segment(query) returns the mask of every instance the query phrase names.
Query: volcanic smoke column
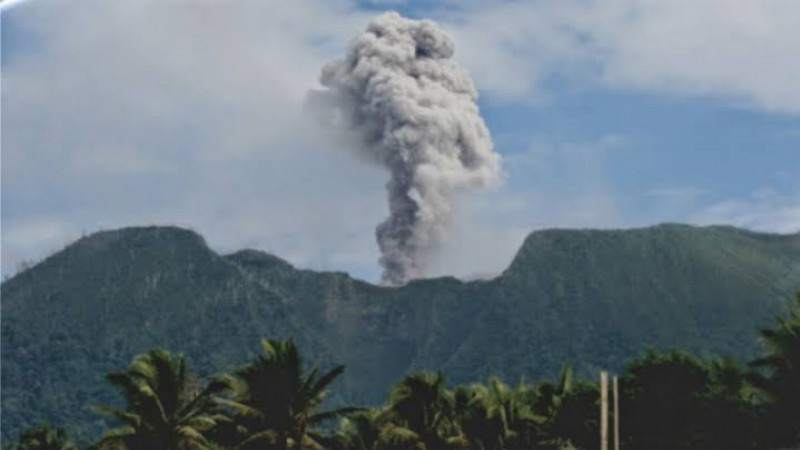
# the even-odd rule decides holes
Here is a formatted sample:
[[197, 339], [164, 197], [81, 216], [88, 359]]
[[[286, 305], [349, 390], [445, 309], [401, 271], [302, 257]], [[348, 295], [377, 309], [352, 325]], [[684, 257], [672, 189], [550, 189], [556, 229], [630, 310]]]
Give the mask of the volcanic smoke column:
[[323, 68], [320, 80], [326, 91], [315, 93], [335, 110], [339, 121], [352, 128], [363, 141], [362, 151], [371, 159], [386, 167], [392, 176], [387, 185], [390, 216], [377, 227], [376, 234], [381, 253], [380, 263], [383, 267], [383, 282], [401, 284], [424, 273], [427, 257], [441, 242], [451, 228], [454, 217], [453, 195], [461, 191], [486, 187], [500, 177], [499, 156], [493, 151], [491, 137], [476, 104], [477, 92], [467, 72], [453, 60], [454, 43], [434, 22], [405, 19], [396, 13], [386, 13], [376, 18], [350, 43], [345, 59], [332, 62]]

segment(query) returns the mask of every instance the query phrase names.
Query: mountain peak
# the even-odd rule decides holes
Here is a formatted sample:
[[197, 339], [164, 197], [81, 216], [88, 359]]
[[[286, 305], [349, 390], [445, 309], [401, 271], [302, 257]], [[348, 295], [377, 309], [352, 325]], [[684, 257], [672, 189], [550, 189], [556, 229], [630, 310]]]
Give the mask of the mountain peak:
[[[90, 261], [94, 265], [103, 260], [109, 263], [116, 264], [139, 257], [145, 260], [152, 258], [160, 259], [185, 259], [187, 254], [213, 253], [208, 247], [204, 238], [195, 231], [174, 226], [136, 226], [117, 229], [99, 231], [83, 236], [59, 251], [48, 256], [39, 263], [16, 274], [8, 280], [10, 282], [20, 277], [27, 277], [34, 271], [44, 271], [54, 267], [81, 266]], [[161, 254], [161, 258], [155, 256]]]
[[197, 245], [206, 247], [206, 243], [203, 237], [193, 230], [174, 226], [134, 226], [111, 230], [102, 230], [83, 237], [74, 243], [75, 246], [81, 246], [89, 248], [104, 249], [121, 241], [145, 243], [179, 243]]
[[797, 247], [800, 243], [800, 233], [785, 235], [752, 231], [731, 226], [698, 226], [676, 223], [665, 223], [646, 227], [626, 229], [565, 229], [557, 228], [538, 230], [528, 235], [504, 274], [526, 273], [546, 263], [550, 265], [560, 262], [566, 267], [576, 260], [592, 260], [621, 259], [626, 261], [662, 259], [671, 254], [676, 258], [688, 253], [707, 260], [719, 259], [720, 264], [725, 265], [724, 253], [756, 246], [756, 241], [767, 243], [773, 242], [783, 246]]
[[295, 267], [287, 261], [275, 255], [258, 250], [250, 249], [245, 249], [225, 256], [230, 260], [241, 266], [256, 268], [264, 270], [295, 270]]

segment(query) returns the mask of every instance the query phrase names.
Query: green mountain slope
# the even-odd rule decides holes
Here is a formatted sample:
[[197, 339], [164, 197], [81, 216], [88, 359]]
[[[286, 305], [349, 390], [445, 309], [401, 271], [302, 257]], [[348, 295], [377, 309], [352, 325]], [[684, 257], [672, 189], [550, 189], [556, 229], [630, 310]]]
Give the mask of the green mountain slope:
[[127, 366], [133, 355], [156, 345], [187, 352], [193, 366], [208, 373], [227, 367], [231, 361], [243, 361], [264, 335], [286, 336], [297, 334], [299, 326], [280, 298], [256, 284], [244, 282], [240, 269], [207, 248], [202, 238], [193, 232], [172, 228], [139, 228], [104, 232], [82, 239], [2, 284], [2, 387], [3, 437], [42, 419], [59, 424], [90, 423], [89, 429], [98, 429], [100, 418], [92, 409], [92, 404], [112, 400], [111, 391], [102, 377], [106, 372]]
[[531, 233], [508, 269], [494, 280], [469, 282], [446, 278], [415, 281], [401, 288], [377, 287], [342, 274], [299, 270], [277, 257], [250, 249], [223, 257], [210, 250], [196, 233], [171, 227], [132, 228], [100, 233], [84, 238], [2, 284], [2, 403], [4, 439], [36, 420], [46, 419], [57, 424], [82, 423], [89, 435], [101, 425], [88, 403], [106, 401], [111, 393], [101, 380], [103, 372], [125, 366], [133, 355], [156, 345], [185, 352], [196, 371], [206, 375], [229, 369], [256, 350], [259, 337], [295, 336], [306, 353], [324, 363], [339, 362], [349, 365], [344, 381], [335, 388], [338, 399], [367, 404], [381, 399], [392, 382], [411, 369], [444, 368], [453, 382], [471, 381], [496, 373], [510, 381], [552, 374], [568, 359], [585, 373], [598, 367], [615, 368], [647, 347], [681, 347], [700, 354], [727, 354], [747, 359], [756, 353], [756, 329], [769, 323], [800, 285], [800, 235], [761, 234], [727, 227], [662, 226], [629, 230], [550, 230]]

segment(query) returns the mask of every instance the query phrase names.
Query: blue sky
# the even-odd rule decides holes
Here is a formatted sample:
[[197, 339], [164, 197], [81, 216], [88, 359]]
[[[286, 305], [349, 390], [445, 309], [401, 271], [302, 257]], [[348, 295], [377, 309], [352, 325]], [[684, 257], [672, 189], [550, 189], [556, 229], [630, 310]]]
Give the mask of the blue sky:
[[336, 0], [199, 2], [192, 7], [173, 1], [114, 2], [29, 0], [5, 5], [2, 16], [2, 272], [8, 276], [24, 261], [38, 260], [85, 233], [128, 225], [173, 224], [195, 228], [220, 252], [250, 247], [271, 251], [302, 267], [346, 271], [373, 281], [378, 273], [373, 227], [385, 217], [384, 172], [354, 160], [310, 126], [301, 105], [324, 63], [341, 56], [346, 44], [374, 15], [391, 8], [413, 18], [432, 18], [455, 38], [457, 59], [470, 71], [480, 92], [480, 107], [503, 161], [506, 181], [496, 189], [459, 198], [459, 224], [431, 264], [431, 274], [477, 275], [502, 271], [528, 232], [545, 227], [633, 227], [665, 222], [721, 223], [774, 232], [800, 231], [800, 57], [800, 33], [795, 26], [800, 4], [789, 1], [740, 2], [729, 0], [510, 2], [355, 2]]

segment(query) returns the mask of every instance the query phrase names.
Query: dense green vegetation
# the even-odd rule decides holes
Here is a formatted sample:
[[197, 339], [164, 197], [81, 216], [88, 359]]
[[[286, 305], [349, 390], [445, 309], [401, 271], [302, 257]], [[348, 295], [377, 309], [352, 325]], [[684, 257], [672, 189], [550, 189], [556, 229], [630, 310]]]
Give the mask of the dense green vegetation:
[[223, 257], [208, 248], [197, 233], [172, 227], [129, 228], [90, 235], [2, 283], [2, 438], [9, 439], [33, 423], [48, 422], [57, 427], [69, 426], [79, 443], [94, 442], [107, 425], [90, 404], [113, 404], [118, 394], [102, 375], [126, 366], [134, 356], [159, 346], [184, 351], [186, 362], [203, 379], [217, 373], [234, 372], [240, 362], [247, 360], [263, 335], [280, 340], [294, 336], [307, 357], [329, 368], [340, 362], [348, 367], [329, 397], [331, 405], [379, 405], [390, 393], [392, 384], [409, 372], [444, 370], [449, 384], [464, 385], [496, 376], [505, 381], [557, 379], [564, 361], [573, 361], [575, 377], [594, 375], [599, 367], [622, 372], [627, 362], [649, 349], [681, 348], [705, 360], [711, 355], [729, 355], [742, 363], [758, 356], [757, 330], [768, 325], [800, 287], [800, 235], [761, 234], [732, 228], [666, 225], [632, 230], [546, 230], [530, 234], [507, 270], [492, 280], [465, 282], [451, 278], [418, 280], [398, 289], [372, 285], [342, 274], [299, 270], [277, 257], [249, 249]]
[[[494, 376], [486, 382], [448, 386], [443, 372], [421, 372], [409, 374], [396, 383], [384, 405], [369, 409], [342, 407], [325, 411], [319, 410], [330, 386], [344, 371], [344, 365], [325, 371], [304, 365], [294, 341], [263, 340], [261, 353], [233, 372], [202, 381], [188, 373], [185, 357], [156, 349], [136, 357], [126, 371], [108, 373], [105, 378], [119, 390], [124, 406], [98, 408], [121, 426], [108, 431], [92, 448], [98, 450], [268, 449], [347, 450], [424, 450], [591, 449], [598, 448], [598, 385], [588, 381], [574, 381], [571, 366], [564, 366], [556, 381], [510, 386]], [[800, 445], [800, 303], [800, 293], [788, 316], [760, 334], [767, 353], [746, 367], [731, 359], [719, 358], [703, 361], [681, 351], [649, 352], [627, 364], [621, 376], [620, 438], [624, 448], [634, 450], [768, 450]], [[10, 450], [75, 449], [62, 429], [54, 431], [46, 425], [35, 427], [4, 448]], [[333, 419], [341, 419], [338, 428], [322, 426]]]

